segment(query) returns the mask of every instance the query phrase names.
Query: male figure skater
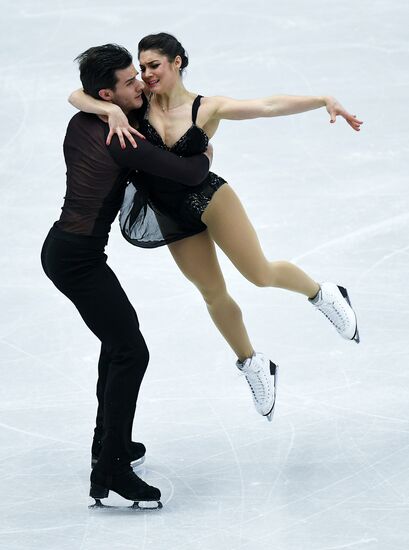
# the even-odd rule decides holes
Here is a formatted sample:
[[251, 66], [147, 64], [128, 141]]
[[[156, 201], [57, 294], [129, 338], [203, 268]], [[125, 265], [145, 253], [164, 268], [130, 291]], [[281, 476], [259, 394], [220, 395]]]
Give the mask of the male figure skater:
[[[101, 498], [107, 498], [110, 489], [134, 503], [153, 501], [160, 508], [160, 490], [143, 482], [133, 471], [129, 463], [145, 451], [142, 444], [131, 443], [132, 427], [138, 393], [149, 359], [148, 349], [139, 328], [137, 315], [115, 275], [106, 262], [104, 251], [111, 225], [122, 203], [127, 179], [132, 171], [141, 170], [191, 186], [198, 185], [207, 175], [212, 152], [188, 158], [180, 158], [155, 146], [135, 135], [136, 146], [123, 149], [116, 136], [107, 148], [108, 125], [97, 115], [78, 113], [69, 122], [64, 142], [64, 153], [67, 170], [67, 189], [60, 219], [52, 227], [44, 243], [41, 256], [44, 271], [58, 289], [73, 302], [87, 326], [101, 342], [97, 390], [99, 403], [96, 428], [92, 450], [94, 467], [91, 473], [90, 495], [99, 503]], [[130, 54], [126, 49], [113, 43], [88, 49], [78, 57], [81, 79], [85, 93], [118, 105], [136, 125], [136, 110], [142, 106], [143, 83], [136, 79], [137, 73]]]

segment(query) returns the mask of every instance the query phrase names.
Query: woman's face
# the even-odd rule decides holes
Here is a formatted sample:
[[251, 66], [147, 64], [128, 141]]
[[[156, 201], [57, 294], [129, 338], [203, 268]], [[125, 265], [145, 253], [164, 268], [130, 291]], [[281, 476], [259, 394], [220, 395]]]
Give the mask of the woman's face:
[[139, 59], [142, 79], [146, 84], [149, 92], [153, 92], [159, 94], [168, 92], [180, 79], [180, 72], [181, 60], [180, 56], [176, 56], [174, 61], [170, 62], [166, 56], [155, 50], [147, 50], [140, 52]]

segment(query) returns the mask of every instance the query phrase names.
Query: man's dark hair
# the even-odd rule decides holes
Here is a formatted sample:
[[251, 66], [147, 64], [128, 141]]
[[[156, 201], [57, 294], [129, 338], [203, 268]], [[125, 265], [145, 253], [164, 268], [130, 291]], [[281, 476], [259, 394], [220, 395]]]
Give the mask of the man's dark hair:
[[99, 99], [99, 91], [106, 88], [114, 90], [118, 80], [116, 76], [116, 71], [127, 68], [132, 64], [132, 56], [129, 51], [125, 48], [116, 44], [107, 44], [99, 46], [92, 47], [79, 55], [74, 59], [79, 62], [80, 78], [85, 92], [95, 98]]

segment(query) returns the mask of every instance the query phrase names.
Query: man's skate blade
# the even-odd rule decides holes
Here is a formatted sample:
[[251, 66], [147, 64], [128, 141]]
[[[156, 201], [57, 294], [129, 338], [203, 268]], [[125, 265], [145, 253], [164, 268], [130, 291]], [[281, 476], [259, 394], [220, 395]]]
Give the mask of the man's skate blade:
[[157, 510], [162, 508], [163, 506], [161, 502], [159, 501], [140, 501], [138, 502], [134, 502], [134, 503], [131, 507], [132, 509], [145, 510]]
[[[132, 469], [136, 470], [137, 469], [144, 464], [145, 460], [145, 455], [131, 462], [131, 465]], [[94, 458], [92, 458], [91, 463], [91, 469], [93, 469], [97, 463], [98, 461], [98, 459]]]
[[131, 466], [133, 470], [137, 469], [144, 464], [145, 460], [145, 456], [142, 456], [142, 457], [136, 460], [131, 462]]
[[131, 505], [127, 506], [127, 505], [122, 506], [118, 505], [106, 505], [102, 503], [99, 499], [95, 499], [95, 503], [87, 507], [91, 510], [104, 510], [102, 509], [113, 511], [153, 511], [158, 510], [163, 508], [162, 502], [158, 501], [136, 501]]

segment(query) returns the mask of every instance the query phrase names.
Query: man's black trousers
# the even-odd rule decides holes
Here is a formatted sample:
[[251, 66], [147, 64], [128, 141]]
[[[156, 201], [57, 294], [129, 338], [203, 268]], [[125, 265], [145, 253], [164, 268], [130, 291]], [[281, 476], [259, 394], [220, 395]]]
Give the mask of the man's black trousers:
[[99, 362], [97, 390], [98, 403], [97, 424], [94, 437], [100, 437], [103, 432], [101, 453], [96, 467], [101, 473], [112, 474], [128, 467], [131, 459], [129, 444], [131, 440], [132, 427], [138, 393], [149, 359], [149, 352], [140, 330], [137, 315], [115, 275], [106, 263], [107, 257], [103, 252], [107, 239], [77, 235], [61, 231], [55, 225], [50, 231], [44, 243], [41, 255], [42, 264], [46, 274], [58, 289], [73, 302], [87, 326], [101, 342], [101, 354]]

